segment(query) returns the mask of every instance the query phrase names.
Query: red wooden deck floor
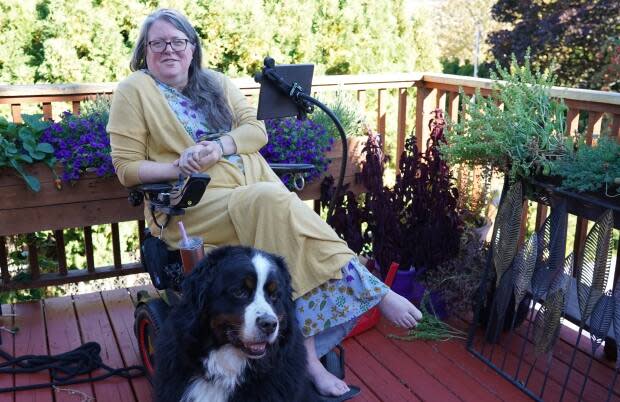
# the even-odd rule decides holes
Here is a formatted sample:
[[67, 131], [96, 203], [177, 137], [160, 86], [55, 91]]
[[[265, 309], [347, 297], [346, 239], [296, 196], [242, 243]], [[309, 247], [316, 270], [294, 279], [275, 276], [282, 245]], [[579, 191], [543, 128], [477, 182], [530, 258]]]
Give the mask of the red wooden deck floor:
[[[385, 336], [399, 331], [382, 321], [376, 328], [345, 342], [347, 370], [347, 382], [361, 386], [362, 393], [355, 401], [388, 401], [529, 401], [528, 397], [467, 351], [463, 341], [435, 342], [409, 342], [390, 339]], [[133, 300], [140, 287], [74, 296], [49, 299], [44, 301], [1, 306], [4, 313], [13, 313], [14, 317], [0, 317], [0, 326], [17, 326], [21, 330], [13, 337], [3, 332], [3, 350], [15, 355], [34, 354], [56, 354], [70, 350], [88, 341], [96, 341], [102, 345], [101, 357], [112, 368], [140, 364], [137, 345], [133, 332]], [[99, 382], [71, 386], [64, 389], [28, 391], [0, 394], [0, 402], [34, 401], [39, 402], [69, 402], [89, 400], [87, 396], [99, 401], [128, 402], [132, 401], [147, 402], [152, 401], [151, 388], [146, 378], [131, 379], [110, 378]], [[0, 387], [48, 382], [48, 374], [32, 375], [0, 375]], [[594, 398], [586, 396], [586, 400], [600, 400], [598, 392]]]

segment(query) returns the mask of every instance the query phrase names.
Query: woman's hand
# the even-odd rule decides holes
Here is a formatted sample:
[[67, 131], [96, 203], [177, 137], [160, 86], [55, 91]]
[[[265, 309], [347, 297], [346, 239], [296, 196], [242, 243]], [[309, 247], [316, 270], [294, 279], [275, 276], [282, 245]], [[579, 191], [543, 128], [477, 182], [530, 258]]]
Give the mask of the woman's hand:
[[212, 166], [222, 158], [222, 149], [216, 142], [208, 141], [201, 141], [196, 145], [188, 148], [182, 153], [180, 158], [172, 163], [179, 168], [184, 175], [201, 172]]

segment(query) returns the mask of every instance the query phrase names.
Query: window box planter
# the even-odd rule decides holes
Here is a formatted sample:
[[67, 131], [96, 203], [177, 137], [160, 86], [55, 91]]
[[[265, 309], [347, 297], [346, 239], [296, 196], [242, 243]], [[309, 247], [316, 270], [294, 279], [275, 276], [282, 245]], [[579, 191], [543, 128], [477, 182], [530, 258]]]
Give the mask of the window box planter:
[[101, 178], [92, 173], [88, 173], [72, 184], [63, 183], [61, 190], [57, 189], [54, 176], [46, 165], [36, 164], [26, 169], [33, 175], [40, 179], [42, 189], [38, 192], [30, 191], [23, 181], [17, 177], [12, 169], [0, 169], [0, 191], [3, 195], [0, 207], [0, 236], [28, 233], [43, 230], [54, 230], [133, 220], [143, 219], [143, 208], [133, 207], [127, 201], [128, 192], [115, 177]]

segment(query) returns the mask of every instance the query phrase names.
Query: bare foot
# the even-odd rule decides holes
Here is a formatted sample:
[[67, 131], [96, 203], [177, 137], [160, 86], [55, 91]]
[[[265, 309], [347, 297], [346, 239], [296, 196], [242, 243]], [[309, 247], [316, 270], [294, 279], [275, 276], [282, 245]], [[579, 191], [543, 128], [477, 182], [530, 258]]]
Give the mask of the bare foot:
[[349, 387], [346, 383], [335, 376], [332, 373], [328, 372], [318, 359], [313, 359], [316, 361], [308, 361], [308, 370], [310, 378], [319, 393], [324, 396], [339, 396], [349, 391]]
[[395, 325], [406, 328], [411, 328], [416, 326], [418, 321], [422, 319], [422, 313], [410, 302], [405, 298], [391, 290], [390, 290], [386, 296], [381, 301], [378, 306], [382, 314]]
[[349, 388], [347, 384], [328, 371], [321, 363], [316, 353], [314, 337], [307, 337], [304, 341], [307, 353], [308, 367], [308, 371], [310, 378], [318, 392], [324, 396], [339, 396], [349, 391]]

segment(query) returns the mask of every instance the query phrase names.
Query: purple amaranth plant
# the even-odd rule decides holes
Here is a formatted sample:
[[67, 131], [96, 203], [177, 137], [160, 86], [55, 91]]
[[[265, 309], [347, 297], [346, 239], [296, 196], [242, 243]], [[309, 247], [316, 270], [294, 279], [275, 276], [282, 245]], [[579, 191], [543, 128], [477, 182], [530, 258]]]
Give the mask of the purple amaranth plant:
[[453, 185], [453, 178], [448, 166], [439, 151], [439, 145], [446, 142], [443, 133], [445, 125], [442, 112], [438, 109], [430, 123], [431, 134], [424, 152], [419, 150], [415, 136], [408, 137], [399, 165], [399, 171], [393, 188], [385, 186], [383, 180], [387, 158], [382, 151], [379, 135], [368, 129], [368, 139], [363, 150], [366, 157], [362, 165], [361, 178], [367, 191], [357, 197], [348, 191], [339, 202], [333, 216], [329, 222], [355, 252], [368, 254], [377, 260], [384, 276], [392, 262], [397, 262], [403, 270], [413, 266], [431, 271], [438, 265], [456, 255], [459, 249], [459, 241], [463, 229], [457, 206], [458, 192]]
[[[324, 154], [331, 149], [334, 140], [322, 125], [316, 123], [309, 119], [301, 120], [294, 118], [265, 120], [269, 141], [260, 151], [267, 162], [276, 163], [306, 163], [314, 165], [316, 169], [304, 176], [307, 184], [317, 178], [327, 169], [330, 161]], [[293, 182], [291, 175], [284, 175], [281, 179], [289, 189], [294, 189]]]
[[50, 125], [43, 133], [41, 140], [50, 143], [53, 147], [56, 158], [63, 165], [62, 181], [68, 182], [75, 181], [86, 172], [95, 172], [98, 177], [105, 177], [115, 175], [110, 154], [111, 151], [109, 137], [106, 132], [106, 116], [94, 113], [87, 116], [75, 115], [66, 111], [61, 114], [61, 120]]

